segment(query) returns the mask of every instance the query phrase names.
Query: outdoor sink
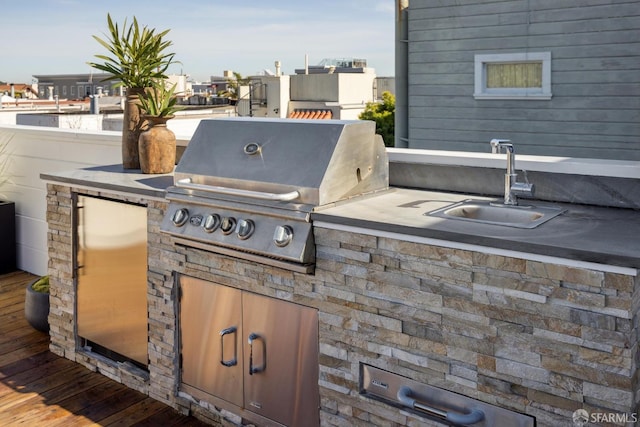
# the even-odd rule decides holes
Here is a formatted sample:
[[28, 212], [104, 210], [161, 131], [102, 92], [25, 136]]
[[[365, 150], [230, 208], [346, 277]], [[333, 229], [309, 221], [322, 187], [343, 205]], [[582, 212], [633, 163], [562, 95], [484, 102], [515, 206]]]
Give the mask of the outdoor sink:
[[424, 214], [426, 215], [444, 218], [513, 227], [522, 228], [534, 228], [564, 212], [564, 209], [553, 207], [525, 205], [505, 205], [501, 203], [492, 201], [468, 199]]

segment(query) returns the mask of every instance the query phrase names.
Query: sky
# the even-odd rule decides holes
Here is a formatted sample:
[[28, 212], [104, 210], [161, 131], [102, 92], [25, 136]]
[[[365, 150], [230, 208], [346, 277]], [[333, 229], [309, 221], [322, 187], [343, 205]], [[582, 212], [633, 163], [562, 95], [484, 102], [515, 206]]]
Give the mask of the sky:
[[211, 76], [221, 76], [224, 70], [233, 70], [244, 76], [259, 74], [266, 69], [275, 71], [274, 61], [280, 60], [283, 74], [294, 74], [296, 68], [303, 68], [306, 54], [310, 65], [318, 64], [323, 58], [364, 58], [378, 76], [394, 76], [394, 0], [224, 0], [180, 0], [176, 1], [150, 0], [23, 0], [19, 1], [3, 1], [0, 10], [0, 81], [32, 84], [33, 75], [87, 73], [94, 71], [87, 63], [96, 60], [94, 55], [108, 53], [92, 36], [106, 38], [108, 12], [121, 27], [126, 18], [129, 24], [133, 16], [143, 25], [160, 31], [171, 29], [166, 38], [173, 42], [171, 49], [179, 63], [172, 66], [169, 74], [187, 74], [195, 81], [208, 81]]

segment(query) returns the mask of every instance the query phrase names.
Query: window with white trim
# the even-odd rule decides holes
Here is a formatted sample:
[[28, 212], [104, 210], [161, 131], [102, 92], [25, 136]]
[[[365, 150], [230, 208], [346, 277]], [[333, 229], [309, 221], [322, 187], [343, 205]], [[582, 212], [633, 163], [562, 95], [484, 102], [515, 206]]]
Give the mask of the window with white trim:
[[551, 52], [537, 52], [533, 53], [522, 53], [475, 55], [475, 82], [474, 99], [515, 99], [546, 100], [551, 99]]

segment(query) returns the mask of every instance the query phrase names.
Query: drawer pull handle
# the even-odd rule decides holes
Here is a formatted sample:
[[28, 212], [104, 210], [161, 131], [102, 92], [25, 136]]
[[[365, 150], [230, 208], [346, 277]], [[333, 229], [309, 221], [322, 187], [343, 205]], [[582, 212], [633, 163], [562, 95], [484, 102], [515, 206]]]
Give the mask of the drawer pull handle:
[[[252, 375], [256, 373], [264, 372], [266, 369], [266, 344], [263, 337], [262, 337], [256, 333], [251, 333], [248, 338], [248, 343], [250, 347], [249, 366], [249, 375]], [[258, 366], [254, 365], [254, 341], [262, 341], [262, 365]]]
[[402, 386], [398, 391], [397, 398], [403, 405], [413, 409], [421, 411], [426, 413], [446, 420], [454, 424], [465, 426], [477, 423], [484, 419], [484, 412], [478, 409], [473, 409], [469, 412], [465, 414], [445, 411], [419, 403], [415, 399], [411, 397], [412, 391], [410, 387], [406, 386]]
[[[227, 367], [231, 367], [237, 365], [237, 339], [235, 338], [235, 334], [237, 330], [234, 326], [227, 328], [220, 331], [221, 343], [221, 358], [220, 363]], [[234, 334], [234, 354], [232, 359], [228, 360], [224, 360], [224, 336], [230, 334]]]

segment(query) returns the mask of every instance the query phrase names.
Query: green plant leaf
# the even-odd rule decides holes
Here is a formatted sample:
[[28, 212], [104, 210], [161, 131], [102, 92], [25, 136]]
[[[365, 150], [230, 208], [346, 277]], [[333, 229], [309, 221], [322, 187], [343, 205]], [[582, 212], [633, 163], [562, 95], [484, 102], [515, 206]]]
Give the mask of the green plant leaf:
[[108, 31], [104, 39], [95, 35], [93, 37], [101, 46], [107, 50], [108, 54], [97, 54], [93, 56], [103, 62], [88, 62], [90, 66], [106, 73], [112, 78], [120, 80], [119, 86], [135, 88], [142, 88], [151, 87], [154, 80], [159, 79], [165, 79], [168, 68], [174, 63], [175, 54], [166, 52], [172, 45], [171, 41], [165, 39], [170, 30], [169, 29], [159, 32], [146, 26], [141, 27], [135, 15], [129, 26], [125, 18], [122, 31], [108, 13], [107, 17]]
[[33, 282], [32, 288], [34, 291], [44, 293], [48, 293], [50, 288], [49, 280], [49, 276], [48, 275], [42, 277], [34, 283]]
[[139, 97], [140, 109], [144, 114], [161, 117], [166, 117], [174, 114], [174, 113], [183, 109], [183, 107], [177, 104], [177, 99], [175, 91], [177, 85], [175, 84], [168, 88], [165, 80], [154, 80], [151, 87], [148, 89]]

